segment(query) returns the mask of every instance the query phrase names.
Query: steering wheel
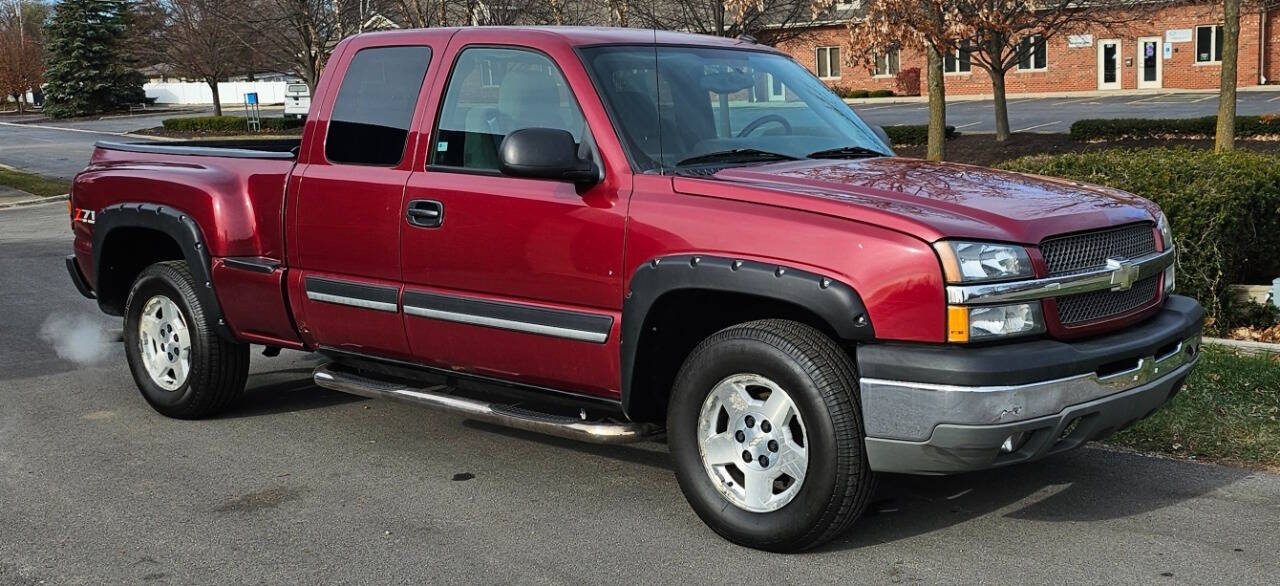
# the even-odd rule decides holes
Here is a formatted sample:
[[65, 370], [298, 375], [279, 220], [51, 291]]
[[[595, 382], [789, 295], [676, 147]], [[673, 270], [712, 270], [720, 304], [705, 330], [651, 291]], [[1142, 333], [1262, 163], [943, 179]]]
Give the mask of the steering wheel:
[[788, 135], [792, 134], [792, 126], [786, 119], [779, 115], [773, 114], [766, 114], [754, 120], [741, 130], [737, 136], [741, 138], [749, 135], [760, 127], [771, 122], [780, 124]]

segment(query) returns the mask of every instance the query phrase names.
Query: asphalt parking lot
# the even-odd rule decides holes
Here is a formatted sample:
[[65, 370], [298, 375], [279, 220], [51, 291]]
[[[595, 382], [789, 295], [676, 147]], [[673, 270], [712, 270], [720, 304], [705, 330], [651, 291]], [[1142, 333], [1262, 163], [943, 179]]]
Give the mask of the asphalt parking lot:
[[[1159, 93], [1105, 96], [1042, 98], [1023, 98], [1011, 96], [1008, 101], [1011, 130], [1015, 132], [1066, 132], [1072, 123], [1082, 118], [1183, 118], [1213, 115], [1217, 110], [1217, 93], [1164, 92]], [[927, 124], [927, 104], [922, 102], [884, 103], [868, 102], [851, 106], [867, 122], [882, 125]], [[961, 131], [970, 133], [995, 132], [993, 102], [989, 100], [951, 100], [947, 106], [947, 122]], [[1280, 89], [1273, 91], [1251, 91], [1238, 93], [1237, 110], [1240, 115], [1258, 115], [1266, 113], [1280, 113]]]
[[[1280, 475], [1089, 448], [1048, 460], [997, 471], [940, 478], [884, 477], [867, 516], [844, 536], [814, 552], [795, 555], [767, 554], [730, 545], [703, 526], [683, 501], [661, 443], [599, 448], [485, 425], [407, 405], [361, 399], [317, 388], [309, 380], [317, 358], [293, 352], [272, 360], [255, 354], [247, 395], [228, 415], [205, 421], [168, 420], [146, 407], [128, 374], [117, 337], [119, 321], [102, 315], [70, 283], [61, 262], [70, 247], [65, 207], [58, 203], [0, 211], [0, 585], [66, 584], [575, 583], [991, 583], [1197, 583], [1272, 584], [1280, 570]], [[68, 339], [87, 340], [92, 351], [67, 351]], [[66, 360], [76, 353], [87, 363]]]

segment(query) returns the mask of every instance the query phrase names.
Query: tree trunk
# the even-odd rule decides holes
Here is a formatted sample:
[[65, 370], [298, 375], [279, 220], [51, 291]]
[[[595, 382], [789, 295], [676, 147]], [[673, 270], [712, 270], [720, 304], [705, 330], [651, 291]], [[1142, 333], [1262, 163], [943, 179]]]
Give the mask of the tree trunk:
[[1007, 104], [1005, 81], [1006, 71], [998, 68], [994, 68], [989, 71], [992, 83], [996, 129], [995, 140], [1001, 142], [1008, 140], [1011, 135]]
[[214, 107], [214, 116], [222, 116], [223, 111], [221, 105], [218, 84], [217, 80], [207, 80], [205, 81], [210, 88]]
[[943, 57], [935, 46], [930, 45], [926, 50], [927, 56], [927, 81], [929, 120], [928, 137], [926, 159], [933, 161], [942, 161], [945, 156], [945, 135], [946, 129], [944, 77], [943, 72]]
[[1215, 143], [1215, 152], [1223, 152], [1233, 150], [1235, 136], [1238, 47], [1240, 24], [1240, 8], [1241, 0], [1224, 0], [1224, 24], [1219, 102]]

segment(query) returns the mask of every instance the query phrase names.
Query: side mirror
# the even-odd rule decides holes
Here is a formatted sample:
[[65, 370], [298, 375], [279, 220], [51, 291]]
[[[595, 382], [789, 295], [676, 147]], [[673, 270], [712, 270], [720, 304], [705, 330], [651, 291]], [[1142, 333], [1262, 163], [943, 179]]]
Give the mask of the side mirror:
[[876, 136], [881, 139], [886, 146], [892, 147], [891, 141], [887, 133], [882, 126], [878, 125], [869, 125], [871, 129]]
[[594, 183], [599, 181], [599, 170], [592, 161], [581, 158], [573, 136], [565, 130], [546, 128], [527, 128], [513, 131], [505, 137], [500, 146], [500, 170], [505, 174], [514, 176], [571, 181], [575, 183]]

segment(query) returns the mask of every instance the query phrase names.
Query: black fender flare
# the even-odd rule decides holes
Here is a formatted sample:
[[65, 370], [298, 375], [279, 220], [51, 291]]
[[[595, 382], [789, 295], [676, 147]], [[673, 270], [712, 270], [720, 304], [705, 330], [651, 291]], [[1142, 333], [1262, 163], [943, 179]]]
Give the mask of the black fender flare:
[[[96, 214], [93, 234], [92, 261], [95, 290], [101, 291], [101, 258], [107, 238], [114, 229], [127, 227], [151, 229], [166, 234], [175, 240], [182, 251], [189, 270], [198, 286], [196, 293], [210, 322], [218, 333], [225, 338], [234, 341], [234, 337], [226, 323], [214, 289], [211, 273], [211, 258], [201, 230], [193, 218], [184, 211], [169, 206], [145, 203], [121, 203], [105, 207]], [[121, 310], [108, 306], [100, 294], [97, 302], [104, 312], [111, 314]]]
[[853, 287], [836, 279], [783, 265], [709, 255], [683, 254], [651, 259], [639, 267], [632, 275], [623, 305], [621, 324], [620, 362], [622, 407], [626, 413], [632, 414], [633, 383], [640, 339], [651, 308], [659, 298], [668, 293], [680, 290], [705, 290], [748, 294], [797, 305], [812, 312], [827, 323], [840, 339], [847, 341], [870, 341], [875, 339], [874, 330], [862, 299]]

